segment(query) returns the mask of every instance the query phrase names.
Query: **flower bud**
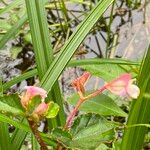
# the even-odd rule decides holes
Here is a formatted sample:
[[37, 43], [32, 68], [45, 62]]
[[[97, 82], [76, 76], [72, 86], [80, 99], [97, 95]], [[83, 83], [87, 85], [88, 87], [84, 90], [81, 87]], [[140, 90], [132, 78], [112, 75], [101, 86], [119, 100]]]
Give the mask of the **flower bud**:
[[32, 86], [27, 86], [24, 88], [28, 90], [26, 92], [23, 97], [22, 95], [21, 98], [21, 103], [24, 108], [27, 108], [28, 105], [30, 100], [35, 96], [39, 96], [38, 95], [43, 99], [47, 97], [47, 91], [46, 91], [43, 89], [38, 87]]
[[47, 111], [49, 107], [49, 104], [46, 104], [45, 102], [41, 102], [43, 103], [39, 104], [39, 106], [37, 106], [33, 113], [33, 114], [37, 114], [39, 116], [43, 116]]
[[84, 93], [85, 91], [84, 87], [86, 83], [91, 76], [92, 75], [88, 72], [85, 72], [83, 75], [76, 79], [72, 82], [72, 86], [79, 92]]

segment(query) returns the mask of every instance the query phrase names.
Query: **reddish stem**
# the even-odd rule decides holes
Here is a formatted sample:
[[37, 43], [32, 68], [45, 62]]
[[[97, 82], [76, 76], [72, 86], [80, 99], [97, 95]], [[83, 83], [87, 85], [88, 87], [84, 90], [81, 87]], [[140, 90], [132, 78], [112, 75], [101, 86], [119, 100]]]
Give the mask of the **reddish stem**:
[[91, 94], [85, 97], [83, 97], [83, 95], [81, 93], [79, 94], [80, 98], [78, 102], [73, 110], [68, 117], [66, 123], [64, 127], [64, 129], [66, 129], [70, 128], [71, 125], [75, 116], [79, 109], [79, 108], [84, 101], [88, 99], [92, 98], [103, 92], [106, 88], [107, 84], [106, 86], [104, 86], [101, 88], [97, 90]]
[[33, 121], [28, 119], [29, 124], [35, 137], [40, 145], [40, 149], [43, 150], [48, 150], [47, 146], [46, 145], [42, 139], [39, 133], [37, 124]]
[[75, 107], [68, 117], [66, 123], [64, 127], [64, 129], [68, 129], [71, 125], [75, 116], [79, 109], [79, 108], [84, 101], [83, 99], [79, 99], [79, 100]]

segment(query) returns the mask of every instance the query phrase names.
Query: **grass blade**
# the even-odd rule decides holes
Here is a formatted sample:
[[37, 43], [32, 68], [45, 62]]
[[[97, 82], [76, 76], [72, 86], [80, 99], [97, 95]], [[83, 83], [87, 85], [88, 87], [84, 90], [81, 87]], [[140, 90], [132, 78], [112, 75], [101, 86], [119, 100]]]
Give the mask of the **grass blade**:
[[[141, 64], [138, 62], [131, 61], [120, 59], [95, 59], [91, 58], [93, 59], [76, 60], [74, 60], [70, 61], [67, 67], [73, 67], [86, 65], [90, 65], [105, 64], [112, 64], [127, 65], [134, 65], [138, 66]], [[3, 84], [3, 90], [5, 91], [15, 84], [16, 84], [22, 81], [32, 77], [38, 74], [37, 69], [33, 69], [33, 70], [27, 72]]]
[[27, 132], [31, 132], [31, 129], [26, 125], [18, 121], [16, 121], [2, 114], [0, 114], [0, 121], [6, 123], [8, 123], [15, 126], [16, 127]]
[[12, 9], [21, 4], [25, 2], [22, 0], [16, 0], [12, 2], [10, 2], [12, 3], [8, 5], [0, 10], [0, 15], [1, 15], [8, 12]]
[[[28, 133], [20, 129], [16, 128], [15, 131], [14, 131], [12, 136], [11, 136], [12, 150], [20, 150], [21, 147], [23, 143], [25, 138], [26, 138], [27, 134]], [[26, 120], [22, 120], [21, 123], [23, 123], [23, 124], [27, 123]]]
[[[150, 96], [148, 95], [150, 92], [150, 87], [149, 89], [150, 81], [150, 45], [147, 52], [147, 53], [142, 65], [141, 66], [141, 71], [139, 77], [138, 84], [140, 88], [141, 92], [139, 98], [135, 101], [133, 101], [133, 102], [130, 113], [129, 112], [129, 117], [128, 121], [127, 126], [131, 126], [135, 124], [148, 124], [150, 121], [150, 100]], [[144, 140], [145, 134], [147, 133], [148, 129], [146, 126], [136, 126], [138, 127], [134, 127], [125, 129], [125, 130], [121, 146], [121, 150], [141, 150]]]
[[8, 31], [7, 32], [2, 38], [0, 41], [0, 49], [4, 48], [3, 47], [6, 43], [6, 42], [16, 35], [22, 26], [27, 20], [27, 15], [25, 14], [26, 15], [22, 16], [20, 20], [15, 24], [14, 24], [12, 28]]
[[53, 62], [47, 72], [43, 78], [41, 82], [41, 86], [47, 90], [48, 91], [50, 91], [55, 82], [58, 78], [65, 67], [70, 60], [76, 50], [89, 32], [92, 28], [94, 25], [102, 15], [104, 12], [113, 1], [114, 0], [102, 0], [104, 1], [100, 1], [97, 5], [90, 13], [86, 18], [79, 26], [77, 29], [64, 46], [61, 51], [61, 52]]
[[[36, 60], [37, 67], [39, 78], [42, 79], [46, 72], [53, 59], [53, 52], [52, 47], [49, 40], [49, 33], [46, 15], [45, 11], [44, 2], [41, 0], [37, 1], [33, 0], [26, 0], [27, 11], [28, 15], [31, 32], [34, 49]], [[53, 96], [53, 100], [59, 104], [60, 108], [59, 117], [57, 121], [63, 124], [65, 123], [65, 119], [63, 107], [62, 99], [58, 83], [57, 82], [54, 86], [54, 88], [51, 92], [51, 96], [48, 98], [51, 99], [50, 97]], [[53, 124], [54, 126], [54, 123]]]
[[39, 144], [38, 143], [33, 134], [31, 136], [32, 149], [33, 150], [40, 150]]
[[6, 123], [0, 122], [0, 148], [3, 150], [10, 150], [11, 148], [10, 138], [8, 128], [8, 124]]

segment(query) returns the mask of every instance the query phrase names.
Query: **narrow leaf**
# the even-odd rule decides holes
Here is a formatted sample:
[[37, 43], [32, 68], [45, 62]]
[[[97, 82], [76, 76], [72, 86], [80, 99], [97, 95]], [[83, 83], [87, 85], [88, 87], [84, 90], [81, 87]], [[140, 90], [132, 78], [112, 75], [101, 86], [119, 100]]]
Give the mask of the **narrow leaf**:
[[56, 80], [57, 80], [61, 73], [64, 69], [67, 64], [70, 60], [76, 50], [89, 32], [92, 28], [94, 25], [102, 15], [104, 12], [113, 1], [114, 0], [102, 0], [104, 1], [100, 1], [97, 5], [89, 14], [85, 19], [78, 27], [76, 31], [72, 35], [62, 49], [60, 53], [55, 59], [49, 68], [47, 72], [42, 79], [41, 84], [41, 86], [47, 90], [48, 91], [50, 91]]

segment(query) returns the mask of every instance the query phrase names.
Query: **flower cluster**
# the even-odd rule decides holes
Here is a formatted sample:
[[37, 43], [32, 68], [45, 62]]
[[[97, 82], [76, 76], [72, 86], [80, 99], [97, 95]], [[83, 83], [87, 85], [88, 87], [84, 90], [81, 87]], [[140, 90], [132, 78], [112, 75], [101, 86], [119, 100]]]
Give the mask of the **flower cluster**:
[[[21, 103], [22, 105], [25, 110], [28, 110], [28, 108], [30, 104], [31, 103], [33, 98], [36, 96], [40, 96], [40, 97], [43, 101], [47, 96], [47, 92], [43, 89], [38, 87], [32, 86], [27, 86], [25, 87], [26, 91], [25, 93], [22, 97], [21, 95]], [[44, 103], [46, 102], [42, 102], [34, 109], [35, 110], [31, 113], [35, 115], [35, 114], [39, 116], [43, 116], [47, 111], [49, 107], [49, 104]]]
[[[101, 93], [102, 91], [107, 90], [108, 90], [114, 94], [120, 96], [128, 96], [134, 99], [135, 99], [139, 96], [140, 92], [140, 90], [134, 83], [135, 80], [131, 78], [131, 75], [127, 73], [125, 74], [124, 74], [112, 81], [106, 84], [102, 87], [88, 96], [88, 98], [93, 97]], [[76, 89], [80, 96], [80, 97], [84, 97], [83, 96], [85, 92], [85, 84], [91, 76], [92, 75], [88, 72], [85, 72], [83, 75], [76, 79], [72, 82], [73, 87]], [[87, 99], [86, 97], [83, 98]]]

